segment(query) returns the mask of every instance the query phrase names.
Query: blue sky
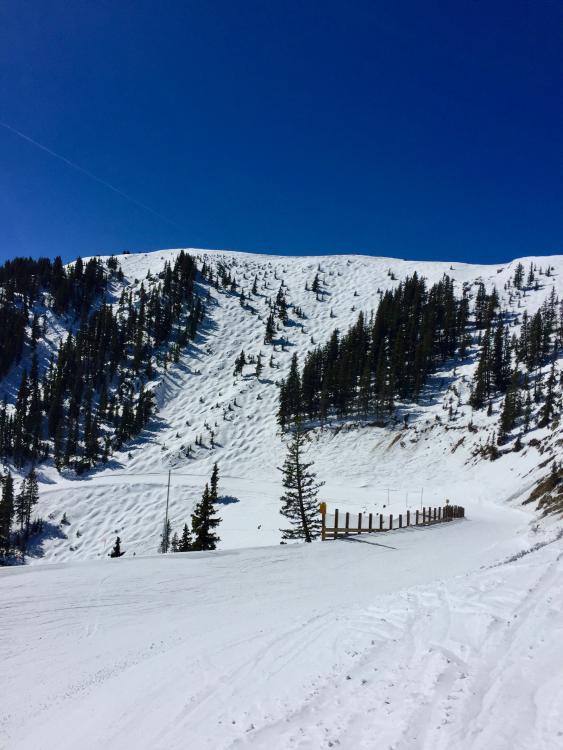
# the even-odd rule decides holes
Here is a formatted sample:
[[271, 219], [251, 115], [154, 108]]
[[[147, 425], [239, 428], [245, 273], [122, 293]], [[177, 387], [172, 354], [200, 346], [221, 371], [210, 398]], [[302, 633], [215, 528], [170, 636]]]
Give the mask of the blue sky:
[[353, 252], [413, 258], [499, 262], [521, 255], [563, 252], [563, 4], [555, 0], [497, 2], [480, 0], [441, 2], [289, 2], [130, 1], [6, 0], [0, 6], [0, 120], [70, 160], [166, 218], [145, 209], [0, 126], [0, 257], [61, 254], [65, 259], [102, 252], [184, 246], [218, 247], [291, 254]]

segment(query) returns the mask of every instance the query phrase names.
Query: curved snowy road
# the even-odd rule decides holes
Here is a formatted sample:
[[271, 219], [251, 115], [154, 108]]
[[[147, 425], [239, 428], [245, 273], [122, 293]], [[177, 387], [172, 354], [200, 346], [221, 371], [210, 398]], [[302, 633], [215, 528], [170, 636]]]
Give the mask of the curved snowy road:
[[0, 747], [12, 750], [95, 749], [110, 745], [117, 749], [232, 748], [472, 748], [554, 748], [562, 746], [563, 657], [563, 542], [553, 534], [538, 551], [507, 561], [530, 547], [529, 516], [520, 511], [492, 506], [469, 509], [469, 519], [424, 529], [411, 529], [339, 542], [43, 566], [0, 571], [0, 655]]

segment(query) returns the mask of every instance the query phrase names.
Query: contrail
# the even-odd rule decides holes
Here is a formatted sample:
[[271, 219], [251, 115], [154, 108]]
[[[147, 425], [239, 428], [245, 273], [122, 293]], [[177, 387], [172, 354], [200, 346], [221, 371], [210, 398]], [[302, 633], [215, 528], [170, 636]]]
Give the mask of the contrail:
[[96, 182], [104, 186], [110, 190], [143, 209], [158, 217], [168, 223], [184, 231], [186, 229], [176, 222], [142, 202], [138, 200], [74, 162], [62, 155], [56, 152], [6, 123], [0, 120], [0, 125], [4, 128], [71, 167]]

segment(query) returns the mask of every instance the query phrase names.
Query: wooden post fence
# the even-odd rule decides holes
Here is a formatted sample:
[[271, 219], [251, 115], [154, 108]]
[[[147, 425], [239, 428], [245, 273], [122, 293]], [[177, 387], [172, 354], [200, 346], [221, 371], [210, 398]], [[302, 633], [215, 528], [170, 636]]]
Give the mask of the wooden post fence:
[[[340, 514], [337, 508], [334, 512], [334, 520], [327, 523], [327, 516], [326, 503], [322, 502], [319, 508], [321, 515], [321, 536], [322, 542], [331, 539], [335, 540], [340, 536], [345, 536], [376, 533], [394, 530], [393, 513], [389, 514], [388, 528], [384, 527], [384, 515], [379, 513], [379, 525], [375, 527], [373, 521], [373, 514], [369, 513], [367, 527], [364, 521], [362, 512], [358, 512], [356, 526], [350, 526], [350, 511], [345, 512], [344, 526], [340, 526]], [[414, 523], [415, 527], [447, 522], [466, 517], [464, 506], [450, 505], [448, 501], [444, 507], [423, 507], [421, 513], [417, 508], [415, 512]], [[407, 509], [405, 518], [402, 513], [398, 515], [398, 530], [411, 527], [411, 512]]]

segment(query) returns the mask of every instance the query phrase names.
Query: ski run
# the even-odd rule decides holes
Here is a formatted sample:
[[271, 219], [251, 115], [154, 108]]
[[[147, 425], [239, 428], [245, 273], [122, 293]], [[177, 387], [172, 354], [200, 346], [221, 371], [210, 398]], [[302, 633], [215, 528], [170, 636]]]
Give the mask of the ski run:
[[[280, 545], [281, 472], [287, 441], [277, 423], [279, 384], [288, 374], [294, 353], [302, 366], [306, 353], [377, 309], [381, 294], [416, 272], [432, 285], [448, 274], [457, 293], [482, 281], [487, 292], [497, 289], [501, 308], [511, 313], [510, 334], [518, 333], [524, 309], [530, 317], [554, 294], [563, 299], [563, 257], [528, 258], [494, 266], [415, 262], [358, 256], [280, 257], [221, 251], [187, 250], [199, 265], [226, 266], [245, 290], [258, 278], [258, 290], [247, 307], [235, 295], [212, 289], [201, 331], [174, 363], [156, 369], [152, 384], [157, 410], [149, 425], [101, 465], [79, 476], [48, 461], [37, 467], [40, 492], [36, 513], [45, 520], [44, 532], [29, 549], [25, 565], [0, 567], [0, 746], [1, 750], [196, 749], [258, 748], [428, 750], [550, 750], [563, 749], [563, 536], [557, 514], [542, 516], [534, 503], [523, 504], [561, 456], [559, 423], [530, 429], [520, 450], [506, 450], [494, 461], [484, 455], [498, 428], [500, 397], [487, 409], [473, 410], [468, 400], [480, 350], [474, 341], [467, 359], [448, 362], [431, 373], [418, 404], [402, 405], [401, 418], [391, 423], [352, 417], [314, 426], [309, 450], [329, 511], [398, 513], [451, 502], [465, 506], [466, 518], [427, 528], [412, 528], [333, 541]], [[220, 468], [218, 550], [157, 555], [168, 500], [168, 519], [178, 534], [191, 515], [216, 461]], [[138, 289], [148, 275], [156, 277], [179, 250], [119, 255], [124, 278], [110, 290], [115, 305], [123, 288]], [[283, 279], [287, 300], [304, 315], [283, 328], [283, 347], [263, 344], [269, 297], [274, 297]], [[553, 269], [532, 288], [519, 295], [509, 285], [519, 264]], [[46, 359], [69, 329], [70, 322], [46, 309], [47, 335], [41, 346]], [[249, 366], [236, 376], [232, 371], [240, 352], [265, 359], [259, 378]], [[2, 386], [13, 401], [25, 359], [5, 376]], [[107, 557], [118, 535], [125, 553], [119, 560]], [[310, 291], [317, 273], [324, 283], [321, 297]], [[447, 414], [455, 392], [456, 414], [450, 425]], [[11, 465], [16, 485], [25, 474]]]

